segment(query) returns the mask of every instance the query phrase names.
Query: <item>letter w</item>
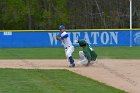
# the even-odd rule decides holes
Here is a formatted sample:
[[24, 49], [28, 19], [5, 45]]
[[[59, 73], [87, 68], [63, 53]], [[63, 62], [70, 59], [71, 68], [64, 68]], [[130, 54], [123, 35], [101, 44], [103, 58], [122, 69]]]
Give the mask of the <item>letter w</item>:
[[57, 40], [56, 39], [57, 33], [48, 33], [49, 35], [50, 41], [52, 46], [53, 44], [54, 41], [56, 46], [57, 44]]

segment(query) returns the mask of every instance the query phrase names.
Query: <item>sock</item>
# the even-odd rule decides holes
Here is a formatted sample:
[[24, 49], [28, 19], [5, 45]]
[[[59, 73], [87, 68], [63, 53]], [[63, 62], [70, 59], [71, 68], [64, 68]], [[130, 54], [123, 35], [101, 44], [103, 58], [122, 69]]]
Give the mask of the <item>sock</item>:
[[71, 55], [69, 58], [70, 64], [74, 64], [74, 61]]

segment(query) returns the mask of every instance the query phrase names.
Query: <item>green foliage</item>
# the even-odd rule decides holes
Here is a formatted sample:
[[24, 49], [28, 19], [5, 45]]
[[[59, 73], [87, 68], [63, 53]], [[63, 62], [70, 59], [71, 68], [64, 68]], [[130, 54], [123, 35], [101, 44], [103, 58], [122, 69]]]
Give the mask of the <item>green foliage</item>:
[[0, 21], [3, 26], [0, 26], [1, 27], [0, 29], [46, 29], [57, 28], [58, 25], [64, 23], [62, 24], [67, 23], [67, 11], [65, 7], [66, 7], [67, 0], [1, 0], [1, 2], [0, 7], [4, 8], [0, 10], [1, 14]]
[[3, 24], [4, 24], [5, 28], [12, 29], [17, 28], [17, 30], [19, 26], [20, 27], [24, 24], [24, 20], [23, 17], [24, 19], [23, 15], [25, 12], [23, 5], [22, 6], [23, 1], [21, 0], [5, 0], [5, 4], [4, 2], [5, 7], [3, 9], [2, 15], [1, 19]]
[[[0, 0], [0, 29], [16, 29], [14, 30], [21, 29], [44, 29], [58, 29], [58, 25], [63, 24], [68, 26], [65, 26], [69, 29], [91, 28], [129, 28], [129, 0], [78, 0]], [[139, 7], [140, 0], [133, 0], [133, 23], [134, 21], [133, 27], [135, 28], [139, 28], [140, 26], [139, 22], [140, 18], [139, 9], [140, 11], [140, 5]]]

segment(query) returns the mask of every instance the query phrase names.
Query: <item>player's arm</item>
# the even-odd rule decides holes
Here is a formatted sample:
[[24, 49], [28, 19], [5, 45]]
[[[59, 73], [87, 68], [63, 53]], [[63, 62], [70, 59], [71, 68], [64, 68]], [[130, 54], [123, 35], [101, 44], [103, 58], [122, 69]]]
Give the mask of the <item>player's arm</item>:
[[61, 35], [63, 36], [59, 35], [55, 38], [58, 40], [61, 40], [68, 37], [68, 34], [64, 34], [66, 35]]
[[61, 37], [57, 36], [56, 39], [58, 40], [62, 40]]

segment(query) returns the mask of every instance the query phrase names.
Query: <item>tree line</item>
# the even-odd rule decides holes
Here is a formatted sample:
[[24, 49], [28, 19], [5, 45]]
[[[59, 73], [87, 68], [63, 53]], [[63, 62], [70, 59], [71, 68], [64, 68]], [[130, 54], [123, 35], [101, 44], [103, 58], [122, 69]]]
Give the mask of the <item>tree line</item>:
[[[111, 28], [129, 28], [129, 16], [130, 18], [129, 11], [129, 0], [0, 0], [0, 29], [3, 30], [9, 29], [12, 30], [12, 29], [17, 30], [23, 29], [24, 30], [31, 30], [29, 29], [36, 30], [42, 30], [57, 29], [60, 24], [65, 24], [67, 29], [84, 29]], [[140, 0], [133, 0], [133, 27], [136, 28], [140, 28]]]

